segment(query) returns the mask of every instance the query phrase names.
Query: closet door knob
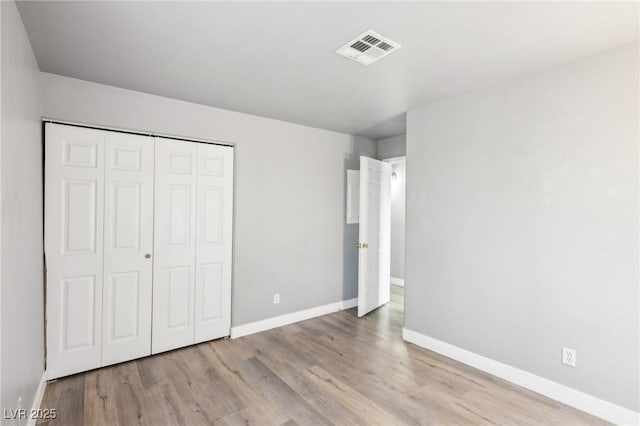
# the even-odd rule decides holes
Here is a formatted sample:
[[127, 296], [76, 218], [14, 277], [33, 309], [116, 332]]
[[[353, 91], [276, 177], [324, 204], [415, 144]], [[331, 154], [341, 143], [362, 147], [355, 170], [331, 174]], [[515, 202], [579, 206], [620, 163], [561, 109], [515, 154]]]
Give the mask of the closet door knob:
[[149, 259], [150, 257], [151, 259], [151, 254], [145, 254], [145, 258]]

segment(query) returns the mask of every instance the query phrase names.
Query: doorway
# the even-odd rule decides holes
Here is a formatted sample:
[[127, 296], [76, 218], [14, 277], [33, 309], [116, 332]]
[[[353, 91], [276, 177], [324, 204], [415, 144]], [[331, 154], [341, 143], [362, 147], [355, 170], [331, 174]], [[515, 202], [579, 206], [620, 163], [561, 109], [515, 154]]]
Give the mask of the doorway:
[[392, 168], [391, 179], [391, 217], [390, 238], [391, 242], [390, 247], [390, 268], [391, 308], [399, 313], [404, 314], [404, 277], [405, 255], [405, 217], [406, 195], [406, 156], [402, 156], [382, 160], [385, 162], [390, 163]]
[[357, 316], [362, 317], [371, 314], [377, 317], [390, 315], [396, 319], [396, 323], [402, 325], [404, 314], [404, 262], [406, 161], [404, 156], [377, 160], [362, 155], [359, 171], [352, 170], [347, 172], [347, 223], [359, 223], [358, 256], [358, 303]]

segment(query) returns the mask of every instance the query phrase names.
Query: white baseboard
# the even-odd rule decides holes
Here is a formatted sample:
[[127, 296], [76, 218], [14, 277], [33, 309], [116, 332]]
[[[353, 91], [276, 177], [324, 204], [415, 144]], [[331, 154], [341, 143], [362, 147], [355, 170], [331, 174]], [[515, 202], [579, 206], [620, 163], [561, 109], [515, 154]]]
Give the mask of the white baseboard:
[[283, 326], [320, 316], [351, 308], [357, 305], [357, 298], [356, 298], [307, 309], [246, 324], [237, 326], [231, 328], [230, 336], [232, 339]]
[[622, 407], [550, 380], [488, 358], [436, 339], [405, 328], [403, 328], [403, 339], [407, 341], [486, 372], [585, 412], [619, 425], [640, 425], [640, 413]]
[[404, 287], [404, 279], [399, 278], [395, 277], [392, 276], [390, 279], [391, 284]]
[[43, 372], [31, 406], [31, 410], [28, 414], [27, 426], [35, 426], [37, 419], [35, 418], [31, 418], [31, 413], [37, 412], [36, 410], [40, 409], [45, 391], [47, 382], [46, 379], [46, 372], [47, 371]]

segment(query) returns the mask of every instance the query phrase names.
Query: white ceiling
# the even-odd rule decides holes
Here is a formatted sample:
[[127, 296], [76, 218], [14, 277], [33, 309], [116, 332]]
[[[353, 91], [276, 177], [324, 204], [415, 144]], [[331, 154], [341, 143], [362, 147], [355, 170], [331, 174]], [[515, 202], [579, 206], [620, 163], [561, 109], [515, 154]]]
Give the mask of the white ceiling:
[[[491, 2], [382, 3], [378, 2], [259, 3], [233, 2], [19, 2], [19, 8], [42, 71], [327, 129], [379, 138], [404, 132], [404, 112], [414, 105], [512, 76], [576, 59], [638, 38], [638, 2]], [[402, 44], [404, 48], [367, 68], [334, 53], [336, 49], [368, 28]]]

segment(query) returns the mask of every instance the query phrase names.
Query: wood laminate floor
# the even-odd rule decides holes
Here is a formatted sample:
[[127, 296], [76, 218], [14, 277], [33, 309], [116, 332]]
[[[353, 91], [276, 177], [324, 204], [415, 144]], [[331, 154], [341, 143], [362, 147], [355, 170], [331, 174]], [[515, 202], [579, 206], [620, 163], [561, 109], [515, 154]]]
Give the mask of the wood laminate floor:
[[48, 384], [41, 408], [57, 408], [58, 417], [54, 420], [38, 421], [40, 425], [224, 425], [254, 424], [259, 425], [328, 425], [479, 424], [521, 425], [528, 424], [607, 424], [601, 420], [472, 368], [401, 340], [403, 288], [393, 286], [392, 302], [361, 319], [351, 309], [233, 340], [218, 340], [61, 379]]

